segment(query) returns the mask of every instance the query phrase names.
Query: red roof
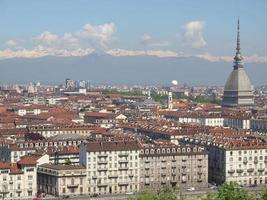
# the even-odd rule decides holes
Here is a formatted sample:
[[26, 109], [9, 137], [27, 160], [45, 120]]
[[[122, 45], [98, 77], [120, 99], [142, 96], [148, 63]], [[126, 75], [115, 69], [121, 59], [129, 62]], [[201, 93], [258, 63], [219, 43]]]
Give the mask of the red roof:
[[22, 157], [18, 162], [19, 165], [36, 165], [37, 164], [36, 157], [30, 156], [24, 156], [26, 157]]

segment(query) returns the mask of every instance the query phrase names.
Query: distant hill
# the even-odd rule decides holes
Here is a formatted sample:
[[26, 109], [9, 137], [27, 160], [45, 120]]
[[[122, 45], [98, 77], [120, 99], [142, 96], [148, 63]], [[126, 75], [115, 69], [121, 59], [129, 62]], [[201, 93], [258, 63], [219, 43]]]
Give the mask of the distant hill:
[[[53, 57], [51, 56], [39, 58], [19, 58], [0, 60], [0, 83], [27, 83], [31, 81], [40, 81], [43, 83], [63, 83], [65, 78], [90, 80], [94, 83], [129, 84], [149, 84], [164, 85], [169, 84], [171, 80], [176, 79], [180, 83], [187, 83], [193, 85], [223, 85], [232, 69], [232, 63], [222, 62], [211, 62], [198, 58], [193, 57], [181, 58], [162, 58], [151, 56], [124, 56], [118, 57], [107, 55], [92, 54], [84, 57]], [[267, 64], [261, 63], [252, 63], [244, 65], [254, 85], [262, 84], [267, 82], [266, 73], [267, 75]]]

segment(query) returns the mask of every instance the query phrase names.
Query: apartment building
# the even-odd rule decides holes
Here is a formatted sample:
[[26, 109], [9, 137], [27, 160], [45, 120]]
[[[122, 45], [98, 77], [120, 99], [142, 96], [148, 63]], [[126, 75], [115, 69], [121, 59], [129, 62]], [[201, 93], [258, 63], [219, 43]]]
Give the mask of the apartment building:
[[150, 146], [143, 148], [140, 152], [140, 191], [148, 190], [152, 190], [156, 191], [161, 189], [163, 187], [170, 187], [187, 188], [191, 187], [200, 188], [204, 188], [208, 186], [208, 153], [204, 148], [196, 146], [189, 145], [175, 146], [177, 145], [159, 146]]
[[0, 197], [2, 196], [3, 199], [8, 199], [12, 200], [16, 199], [31, 198], [35, 197], [37, 192], [37, 186], [36, 165], [37, 163], [35, 159], [30, 157], [26, 157], [15, 163], [5, 162], [0, 162], [0, 178], [1, 182], [0, 187]]
[[225, 182], [229, 182], [233, 181], [245, 186], [258, 185], [265, 185], [267, 182], [267, 147], [265, 141], [250, 134], [234, 134], [230, 135], [224, 134], [201, 134], [193, 136], [189, 136], [185, 138], [181, 142], [201, 145], [205, 146], [209, 154], [209, 181], [214, 183], [221, 184]]
[[70, 139], [54, 140], [50, 139], [52, 140], [46, 140], [38, 141], [40, 140], [32, 141], [28, 141], [12, 143], [0, 143], [0, 161], [9, 162], [16, 162], [22, 157], [26, 155], [34, 154], [37, 150], [41, 150], [45, 151], [51, 147], [60, 147], [77, 146], [81, 144], [83, 140], [81, 139]]
[[80, 166], [68, 165], [63, 165], [57, 164], [59, 165], [51, 164], [43, 164], [38, 166], [37, 172], [37, 176], [38, 190], [42, 193], [44, 193], [56, 196], [65, 196], [84, 195], [87, 193], [86, 172], [86, 171], [85, 167]]
[[86, 144], [82, 144], [80, 147], [80, 165], [85, 166], [87, 173], [87, 177], [88, 193], [91, 194], [97, 193], [104, 194], [115, 194], [131, 192], [139, 191], [140, 166], [139, 157], [141, 146], [139, 142], [135, 141], [103, 141], [101, 142], [90, 142]]

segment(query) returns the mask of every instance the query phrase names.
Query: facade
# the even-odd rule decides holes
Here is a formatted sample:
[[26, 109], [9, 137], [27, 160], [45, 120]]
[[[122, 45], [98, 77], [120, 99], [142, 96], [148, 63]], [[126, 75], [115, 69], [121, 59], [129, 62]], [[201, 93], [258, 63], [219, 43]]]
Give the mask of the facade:
[[251, 122], [250, 118], [239, 118], [235, 117], [237, 118], [225, 118], [224, 121], [224, 126], [226, 127], [237, 128], [246, 129], [250, 129], [251, 127]]
[[244, 69], [243, 62], [242, 63], [243, 58], [241, 55], [240, 47], [239, 26], [239, 21], [238, 19], [237, 41], [236, 54], [234, 58], [234, 68], [227, 80], [224, 90], [222, 106], [227, 107], [250, 107], [254, 105], [254, 101], [253, 90], [250, 80], [247, 74]]
[[267, 120], [266, 118], [264, 119], [251, 119], [250, 124], [251, 122], [251, 128], [254, 132], [255, 131], [262, 133], [267, 133]]
[[86, 167], [87, 177], [88, 193], [91, 194], [97, 193], [102, 194], [115, 194], [131, 192], [135, 192], [139, 191], [140, 167], [139, 156], [141, 148], [140, 144], [136, 141], [111, 141], [107, 142], [103, 141], [104, 142], [90, 142], [86, 144], [82, 144], [80, 147], [80, 164]]
[[37, 150], [45, 150], [49, 148], [50, 147], [55, 147], [53, 148], [60, 147], [77, 146], [81, 144], [82, 143], [82, 139], [65, 139], [61, 140], [56, 140], [36, 141], [31, 141], [19, 142], [10, 144], [0, 143], [0, 161], [9, 162], [13, 162], [11, 163], [18, 161], [22, 157], [26, 155], [34, 154]]
[[56, 196], [62, 196], [67, 195], [71, 196], [78, 195], [83, 195], [87, 193], [86, 176], [86, 170], [85, 168], [81, 166], [65, 165], [43, 164], [43, 165], [38, 166], [37, 173], [38, 191], [39, 189], [40, 193], [44, 193]]
[[251, 135], [237, 135], [227, 136], [226, 134], [218, 135], [207, 135], [203, 134], [197, 136], [184, 138], [182, 142], [193, 144], [197, 144], [205, 146], [209, 154], [209, 182], [218, 184], [222, 184], [225, 182], [236, 182], [242, 185], [246, 186], [257, 185], [264, 186], [267, 182], [267, 148], [266, 144], [263, 140]]
[[32, 198], [36, 196], [37, 192], [37, 184], [36, 161], [33, 159], [27, 158], [25, 158], [16, 163], [2, 162], [0, 162], [0, 178], [1, 182], [0, 187], [0, 198], [1, 196], [5, 199], [19, 199]]
[[163, 187], [169, 187], [188, 188], [193, 187], [198, 188], [204, 188], [208, 186], [208, 153], [201, 147], [185, 145], [181, 146], [174, 146], [156, 147], [150, 147], [142, 149], [140, 153], [140, 191], [149, 190], [156, 191], [161, 189]]

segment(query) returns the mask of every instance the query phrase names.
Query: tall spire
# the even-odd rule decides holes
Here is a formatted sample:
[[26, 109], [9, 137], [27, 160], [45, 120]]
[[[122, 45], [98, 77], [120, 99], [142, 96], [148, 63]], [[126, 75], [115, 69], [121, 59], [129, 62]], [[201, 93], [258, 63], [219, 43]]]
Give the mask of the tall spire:
[[238, 17], [237, 31], [237, 47], [236, 48], [237, 52], [240, 52], [240, 30], [239, 19]]
[[239, 19], [238, 17], [237, 30], [237, 34], [236, 49], [236, 54], [234, 58], [234, 69], [236, 69], [242, 67], [243, 67], [243, 61], [242, 63], [243, 58], [241, 54], [240, 41], [240, 26]]

